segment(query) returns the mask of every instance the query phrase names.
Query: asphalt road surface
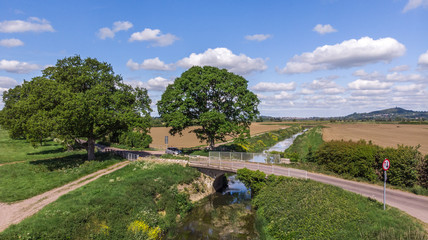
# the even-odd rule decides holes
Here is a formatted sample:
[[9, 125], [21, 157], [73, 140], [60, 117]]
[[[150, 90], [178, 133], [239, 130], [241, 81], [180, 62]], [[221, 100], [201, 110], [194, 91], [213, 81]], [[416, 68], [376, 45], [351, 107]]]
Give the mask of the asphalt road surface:
[[[210, 161], [207, 159], [200, 159], [197, 161], [191, 161], [190, 165], [193, 166], [203, 167], [217, 169], [225, 169], [235, 171], [238, 169], [246, 167], [251, 170], [259, 170], [264, 172], [267, 174], [271, 174], [309, 179], [320, 182], [336, 186], [352, 192], [357, 193], [370, 198], [375, 199], [380, 202], [383, 202], [383, 187], [371, 184], [352, 181], [338, 178], [321, 174], [312, 173], [301, 170], [273, 165], [269, 165], [258, 163], [252, 163], [240, 161], [222, 161], [221, 163], [218, 161]], [[390, 206], [395, 207], [428, 224], [428, 197], [386, 188], [386, 204]]]

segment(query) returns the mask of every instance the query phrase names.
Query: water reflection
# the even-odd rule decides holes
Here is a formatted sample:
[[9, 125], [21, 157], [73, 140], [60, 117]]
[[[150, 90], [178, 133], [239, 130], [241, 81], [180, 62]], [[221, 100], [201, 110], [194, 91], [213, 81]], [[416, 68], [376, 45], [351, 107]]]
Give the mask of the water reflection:
[[200, 202], [188, 215], [182, 222], [182, 225], [175, 231], [173, 239], [258, 239], [258, 235], [255, 228], [255, 213], [251, 206], [251, 194], [244, 184], [237, 180], [235, 175], [228, 177], [229, 182], [228, 186], [223, 192], [212, 194]]
[[309, 129], [307, 129], [303, 130], [303, 131], [293, 135], [292, 137], [284, 140], [280, 142], [279, 142], [267, 150], [266, 151], [266, 152], [275, 151], [282, 152], [288, 148], [292, 145], [297, 136], [301, 135]]

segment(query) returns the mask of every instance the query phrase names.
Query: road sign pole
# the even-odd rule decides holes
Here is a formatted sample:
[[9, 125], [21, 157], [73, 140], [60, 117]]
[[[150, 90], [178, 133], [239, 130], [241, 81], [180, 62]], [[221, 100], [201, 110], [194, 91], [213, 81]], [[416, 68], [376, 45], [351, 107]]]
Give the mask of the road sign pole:
[[386, 197], [386, 183], [387, 175], [387, 171], [384, 171], [384, 188], [383, 201], [384, 205], [383, 208], [385, 211]]
[[390, 167], [390, 163], [389, 159], [386, 159], [386, 157], [382, 164], [382, 167], [384, 171], [384, 191], [383, 195], [384, 209], [385, 211], [386, 197], [386, 185], [387, 175], [387, 171], [388, 171]]

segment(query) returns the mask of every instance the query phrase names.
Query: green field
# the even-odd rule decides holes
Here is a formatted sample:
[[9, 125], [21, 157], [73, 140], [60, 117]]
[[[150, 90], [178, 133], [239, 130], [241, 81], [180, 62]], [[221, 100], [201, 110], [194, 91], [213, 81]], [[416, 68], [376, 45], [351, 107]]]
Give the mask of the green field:
[[132, 162], [127, 166], [111, 174], [102, 177], [60, 198], [31, 217], [26, 219], [19, 224], [10, 227], [0, 234], [0, 239], [146, 239], [150, 236], [154, 239], [158, 239], [158, 233], [165, 233], [169, 230], [174, 228], [176, 221], [183, 217], [192, 206], [187, 195], [178, 192], [176, 186], [178, 184], [191, 182], [201, 174], [191, 167], [185, 167], [175, 164], [157, 164], [141, 162]]
[[[0, 164], [5, 163], [15, 162], [22, 161], [28, 161], [46, 159], [52, 158], [63, 157], [76, 154], [76, 152], [69, 152], [65, 151], [62, 145], [51, 140], [43, 143], [43, 145], [36, 148], [32, 147], [30, 143], [25, 140], [18, 140], [10, 139], [7, 131], [0, 128]], [[86, 153], [84, 150], [79, 153]]]
[[0, 202], [12, 202], [29, 198], [65, 184], [72, 181], [101, 169], [122, 161], [120, 157], [107, 154], [97, 153], [97, 160], [87, 161], [86, 151], [63, 151], [62, 146], [52, 141], [46, 143], [45, 145], [35, 149], [25, 140], [14, 140], [9, 138], [6, 130], [0, 130], [0, 163], [10, 162], [17, 162], [17, 163], [0, 166]]

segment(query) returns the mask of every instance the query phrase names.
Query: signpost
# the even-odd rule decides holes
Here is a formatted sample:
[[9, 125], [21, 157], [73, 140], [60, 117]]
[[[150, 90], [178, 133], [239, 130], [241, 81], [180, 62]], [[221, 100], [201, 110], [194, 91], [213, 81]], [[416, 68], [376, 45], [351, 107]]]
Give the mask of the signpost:
[[384, 192], [383, 196], [384, 210], [385, 210], [386, 194], [386, 184], [387, 176], [387, 172], [390, 167], [390, 162], [389, 160], [385, 158], [385, 159], [382, 164], [382, 167], [384, 171]]

